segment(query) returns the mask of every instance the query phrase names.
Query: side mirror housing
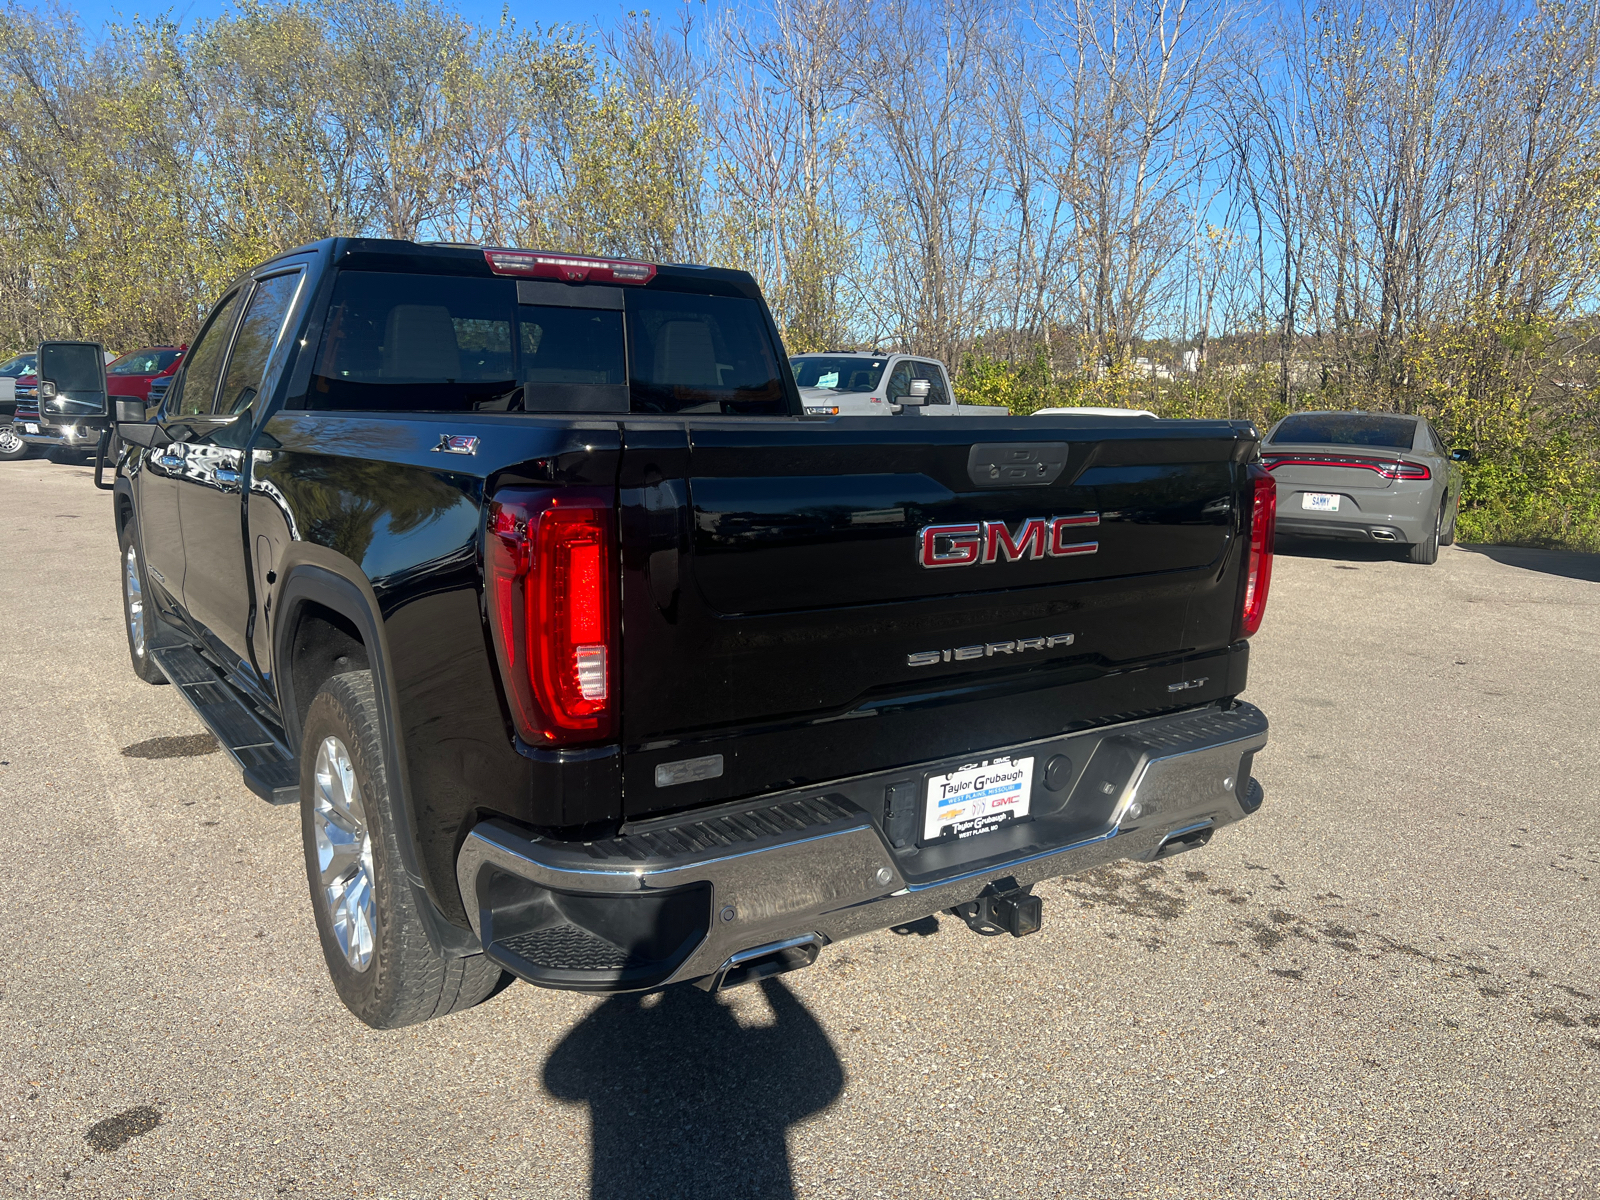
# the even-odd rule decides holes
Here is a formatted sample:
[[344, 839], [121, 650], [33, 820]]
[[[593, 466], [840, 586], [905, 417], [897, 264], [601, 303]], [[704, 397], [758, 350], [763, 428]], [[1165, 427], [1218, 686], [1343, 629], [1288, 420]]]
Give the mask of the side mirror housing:
[[1475, 453], [1469, 449], [1463, 448], [1455, 448], [1450, 451], [1449, 456], [1450, 460], [1459, 463], [1469, 463], [1475, 460]]
[[53, 423], [73, 423], [83, 418], [104, 417], [108, 411], [105, 352], [102, 343], [55, 341], [41, 343], [38, 348], [38, 396], [42, 418]]
[[907, 394], [901, 398], [900, 403], [912, 406], [925, 406], [932, 386], [928, 379], [915, 379], [910, 381]]
[[116, 431], [123, 442], [147, 448], [152, 448], [162, 441], [165, 435], [161, 426], [153, 423], [140, 422], [119, 423]]
[[144, 401], [118, 397], [115, 402], [115, 419], [118, 424], [143, 424], [146, 419], [146, 405]]

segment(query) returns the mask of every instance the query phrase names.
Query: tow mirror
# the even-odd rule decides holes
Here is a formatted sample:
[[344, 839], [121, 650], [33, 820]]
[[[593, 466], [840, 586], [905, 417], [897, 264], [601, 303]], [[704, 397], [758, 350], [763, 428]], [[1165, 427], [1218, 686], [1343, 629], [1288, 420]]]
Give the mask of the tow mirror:
[[115, 420], [119, 425], [128, 424], [144, 423], [146, 419], [146, 406], [144, 402], [134, 399], [118, 398], [115, 402]]
[[901, 398], [900, 403], [913, 406], [925, 406], [931, 389], [931, 382], [926, 379], [915, 379], [909, 382], [907, 394]]
[[38, 348], [38, 397], [42, 419], [56, 424], [73, 424], [84, 418], [104, 417], [108, 410], [105, 351], [102, 343], [53, 341], [41, 343]]

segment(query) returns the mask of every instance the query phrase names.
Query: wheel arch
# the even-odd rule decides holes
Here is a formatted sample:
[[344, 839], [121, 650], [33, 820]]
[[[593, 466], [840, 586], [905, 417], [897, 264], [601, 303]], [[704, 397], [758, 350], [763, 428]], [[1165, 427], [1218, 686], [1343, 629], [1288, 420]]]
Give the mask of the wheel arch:
[[402, 865], [417, 894], [431, 941], [445, 955], [476, 953], [480, 948], [470, 930], [462, 930], [444, 918], [434, 898], [439, 883], [428, 878], [417, 850], [418, 829], [412, 804], [391, 661], [382, 612], [370, 584], [355, 562], [327, 548], [301, 542], [289, 546], [279, 563], [269, 599], [272, 621], [272, 679], [289, 745], [299, 748], [308, 707], [325, 680], [335, 674], [361, 669], [371, 670], [384, 750], [384, 764], [391, 801], [396, 807]]

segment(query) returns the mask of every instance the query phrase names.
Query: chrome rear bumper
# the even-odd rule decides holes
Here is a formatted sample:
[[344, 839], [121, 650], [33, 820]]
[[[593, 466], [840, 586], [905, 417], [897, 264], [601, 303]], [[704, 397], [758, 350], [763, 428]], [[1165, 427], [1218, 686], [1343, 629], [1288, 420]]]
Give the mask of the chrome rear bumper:
[[[457, 859], [460, 890], [485, 951], [522, 978], [548, 986], [597, 991], [637, 990], [727, 974], [751, 951], [814, 937], [821, 944], [910, 921], [972, 901], [998, 880], [1013, 889], [1123, 859], [1146, 860], [1203, 842], [1212, 830], [1256, 811], [1262, 790], [1249, 776], [1252, 757], [1268, 743], [1267, 720], [1254, 706], [1240, 704], [1229, 710], [1209, 708], [1081, 732], [639, 824], [604, 842], [577, 843], [546, 841], [502, 821], [486, 821], [471, 831]], [[917, 847], [893, 808], [909, 794], [920, 802], [926, 776], [992, 757], [1036, 758], [1032, 817], [971, 838]], [[1047, 788], [1045, 766], [1061, 759], [1067, 767], [1048, 773], [1058, 786]]]

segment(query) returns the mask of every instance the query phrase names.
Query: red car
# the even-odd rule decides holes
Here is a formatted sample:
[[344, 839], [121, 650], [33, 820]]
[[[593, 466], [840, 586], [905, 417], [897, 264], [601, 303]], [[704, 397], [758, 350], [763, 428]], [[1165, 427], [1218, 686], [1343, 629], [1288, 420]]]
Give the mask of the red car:
[[147, 347], [122, 355], [107, 365], [108, 392], [113, 404], [116, 397], [132, 397], [148, 401], [150, 385], [155, 378], [174, 374], [181, 362], [183, 353], [188, 348], [184, 345]]

